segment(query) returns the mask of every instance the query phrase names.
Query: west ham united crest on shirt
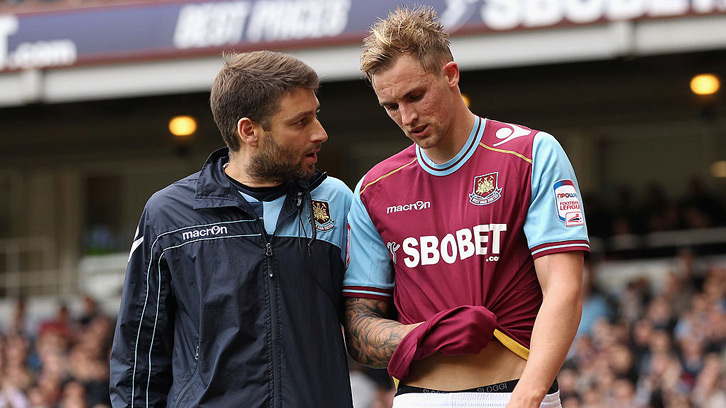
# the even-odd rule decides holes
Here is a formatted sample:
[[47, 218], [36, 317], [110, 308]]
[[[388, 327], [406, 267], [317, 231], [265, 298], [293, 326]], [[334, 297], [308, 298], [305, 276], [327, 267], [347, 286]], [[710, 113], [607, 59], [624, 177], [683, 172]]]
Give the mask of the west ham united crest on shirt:
[[579, 189], [573, 170], [562, 148], [551, 135], [521, 126], [478, 118], [466, 144], [456, 156], [443, 165], [432, 162], [418, 146], [414, 145], [374, 167], [358, 184], [349, 217], [350, 237], [350, 264], [344, 280], [344, 296], [394, 300], [402, 323], [420, 322], [439, 311], [462, 305], [483, 305], [497, 315], [498, 330], [524, 347], [528, 347], [534, 320], [542, 301], [541, 290], [534, 269], [534, 258], [553, 253], [567, 251], [589, 251], [589, 245]]
[[498, 187], [498, 172], [488, 174], [475, 177], [473, 185], [474, 185], [474, 191], [469, 195], [470, 203], [477, 205], [487, 205], [493, 203], [501, 197], [501, 188]]
[[334, 221], [331, 217], [329, 205], [327, 201], [322, 201], [312, 200], [312, 206], [313, 216], [315, 220], [315, 225], [317, 230], [323, 231], [327, 231], [331, 230], [334, 226]]

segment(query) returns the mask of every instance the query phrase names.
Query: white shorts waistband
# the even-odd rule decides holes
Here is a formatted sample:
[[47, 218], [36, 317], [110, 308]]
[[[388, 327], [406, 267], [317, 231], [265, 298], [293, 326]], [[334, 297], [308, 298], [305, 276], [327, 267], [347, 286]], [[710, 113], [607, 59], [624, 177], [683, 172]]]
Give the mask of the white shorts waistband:
[[[504, 408], [511, 399], [511, 393], [488, 393], [466, 392], [456, 392], [452, 393], [409, 393], [396, 396], [393, 401], [393, 408]], [[539, 408], [561, 408], [560, 391], [546, 395]]]

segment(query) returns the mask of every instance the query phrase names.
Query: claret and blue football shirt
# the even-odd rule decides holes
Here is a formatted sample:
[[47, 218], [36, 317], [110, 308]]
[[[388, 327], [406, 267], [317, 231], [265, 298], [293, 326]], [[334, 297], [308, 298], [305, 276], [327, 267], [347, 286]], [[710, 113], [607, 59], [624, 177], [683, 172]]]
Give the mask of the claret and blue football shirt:
[[579, 188], [571, 164], [554, 136], [521, 126], [478, 118], [465, 145], [456, 156], [445, 164], [436, 164], [415, 144], [377, 165], [366, 174], [357, 186], [348, 219], [350, 231], [350, 263], [344, 279], [343, 296], [395, 301], [401, 323], [408, 324], [423, 321], [437, 312], [462, 305], [484, 305], [497, 316], [498, 326], [494, 336], [511, 349], [526, 359], [535, 318], [542, 302], [542, 293], [534, 268], [534, 259], [549, 254], [567, 251], [590, 251]]

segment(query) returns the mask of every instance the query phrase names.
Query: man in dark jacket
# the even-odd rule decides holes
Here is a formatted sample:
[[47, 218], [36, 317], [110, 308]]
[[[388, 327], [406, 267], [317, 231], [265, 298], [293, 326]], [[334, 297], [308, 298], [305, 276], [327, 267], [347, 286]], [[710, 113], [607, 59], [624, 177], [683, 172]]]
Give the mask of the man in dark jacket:
[[131, 250], [111, 358], [111, 396], [113, 407], [352, 407], [345, 349], [340, 326], [342, 277], [346, 264], [347, 231], [345, 218], [351, 203], [351, 191], [345, 184], [315, 169], [317, 155], [327, 135], [316, 116], [319, 106], [316, 94], [320, 78], [309, 66], [289, 55], [264, 51], [229, 55], [213, 86], [210, 99], [215, 121], [227, 146], [211, 154], [201, 170], [155, 193], [144, 208]]

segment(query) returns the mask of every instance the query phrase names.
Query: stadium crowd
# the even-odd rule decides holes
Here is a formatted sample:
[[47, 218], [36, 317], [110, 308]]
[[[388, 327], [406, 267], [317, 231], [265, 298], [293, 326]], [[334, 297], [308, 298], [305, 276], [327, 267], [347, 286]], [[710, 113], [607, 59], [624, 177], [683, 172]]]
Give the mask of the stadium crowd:
[[[643, 189], [640, 195], [628, 186], [622, 186], [614, 193], [604, 192], [599, 195], [585, 195], [584, 202], [589, 235], [594, 237], [607, 238], [620, 235], [633, 234], [644, 234], [656, 232], [699, 229], [726, 226], [726, 197], [720, 196], [706, 188], [700, 178], [694, 176], [688, 181], [685, 194], [676, 198], [669, 197], [662, 185], [652, 182]], [[606, 195], [613, 198], [609, 201], [604, 198]]]
[[101, 408], [110, 406], [108, 390], [109, 362], [108, 358], [113, 332], [114, 319], [99, 312], [96, 301], [90, 297], [84, 297], [82, 310], [74, 316], [65, 304], [59, 305], [56, 315], [30, 328], [25, 302], [21, 299], [17, 302], [13, 316], [2, 328], [0, 339], [0, 408]]
[[723, 260], [714, 262], [695, 262], [691, 250], [683, 250], [676, 267], [665, 276], [662, 284], [656, 285], [643, 278], [634, 278], [624, 290], [616, 294], [604, 293], [594, 286], [590, 267], [588, 275], [580, 329], [559, 377], [564, 408], [586, 407], [590, 408], [609, 407], [635, 408], [640, 407], [687, 407], [710, 408], [726, 406], [726, 281], [726, 264]]

